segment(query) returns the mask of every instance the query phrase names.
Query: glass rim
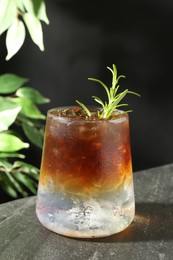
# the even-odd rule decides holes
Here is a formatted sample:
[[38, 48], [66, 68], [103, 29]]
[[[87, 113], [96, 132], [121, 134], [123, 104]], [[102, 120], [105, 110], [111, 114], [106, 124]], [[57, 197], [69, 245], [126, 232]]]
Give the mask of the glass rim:
[[[115, 111], [118, 111], [118, 114], [116, 116], [109, 119], [101, 119], [97, 117], [93, 118], [87, 118], [76, 116], [78, 117], [69, 116], [65, 116], [54, 114], [52, 112], [61, 111], [65, 109], [81, 108], [82, 109], [81, 107], [77, 105], [78, 106], [71, 105], [73, 106], [64, 106], [56, 107], [52, 108], [47, 111], [47, 118], [51, 118], [51, 117], [55, 119], [71, 121], [90, 122], [90, 123], [93, 122], [111, 122], [119, 120], [122, 121], [123, 118], [128, 118], [128, 113], [125, 111], [119, 109], [115, 109]], [[102, 109], [102, 108], [98, 106], [93, 106], [91, 105], [87, 107], [95, 111], [98, 111]]]

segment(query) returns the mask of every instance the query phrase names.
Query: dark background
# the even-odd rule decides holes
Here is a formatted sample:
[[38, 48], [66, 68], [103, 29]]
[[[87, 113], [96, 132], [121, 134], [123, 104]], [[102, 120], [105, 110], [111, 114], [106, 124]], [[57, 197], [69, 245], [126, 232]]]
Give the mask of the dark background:
[[[41, 53], [28, 37], [19, 53], [11, 60], [6, 63], [5, 34], [0, 38], [0, 73], [11, 72], [30, 79], [30, 85], [39, 90], [42, 94], [51, 99], [51, 103], [40, 108], [45, 114], [48, 108], [66, 105], [74, 105], [77, 98], [86, 104], [93, 104], [92, 95], [104, 97], [105, 93], [101, 86], [87, 80], [88, 76], [98, 78], [107, 83], [111, 83], [111, 73], [105, 68], [115, 63], [118, 69], [118, 74], [125, 74], [127, 78], [120, 81], [121, 90], [128, 88], [141, 94], [141, 98], [129, 95], [125, 100], [134, 112], [130, 114], [131, 132], [131, 141], [134, 171], [157, 166], [173, 162], [173, 104], [172, 100], [173, 94], [172, 78], [173, 62], [173, 0], [167, 0], [162, 1], [156, 0], [142, 0], [120, 1], [114, 0], [110, 1], [86, 0], [59, 0], [55, 1], [47, 1], [47, 11], [50, 22], [49, 27], [43, 24], [45, 48], [45, 52]], [[28, 160], [40, 164], [41, 151], [34, 150], [28, 156]]]

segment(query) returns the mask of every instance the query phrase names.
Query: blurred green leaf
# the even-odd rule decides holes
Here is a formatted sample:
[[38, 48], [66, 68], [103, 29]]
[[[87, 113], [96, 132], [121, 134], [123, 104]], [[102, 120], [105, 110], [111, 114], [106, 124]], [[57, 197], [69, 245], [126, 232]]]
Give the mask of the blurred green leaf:
[[23, 12], [25, 11], [23, 0], [15, 0], [17, 5], [18, 9]]
[[0, 111], [2, 111], [10, 109], [14, 109], [18, 107], [22, 107], [20, 105], [15, 103], [12, 98], [10, 99], [7, 97], [0, 97]]
[[43, 36], [42, 27], [41, 23], [38, 18], [33, 15], [34, 14], [29, 13], [25, 13], [23, 16], [24, 21], [27, 27], [32, 40], [40, 49], [42, 51], [44, 51]]
[[29, 164], [22, 161], [15, 161], [13, 165], [13, 167], [19, 171], [20, 172], [24, 173], [28, 175], [37, 181], [38, 181], [39, 171], [39, 169], [34, 166]]
[[1, 180], [0, 182], [0, 186], [7, 194], [13, 198], [17, 198], [18, 196], [18, 195], [14, 187], [13, 186], [12, 184], [11, 186], [11, 181], [9, 181], [9, 179], [6, 174], [2, 173], [0, 173]]
[[5, 160], [0, 160], [0, 187], [7, 193], [12, 197], [15, 198], [19, 197], [19, 193], [20, 194], [24, 197], [28, 196], [29, 195], [28, 191], [34, 194], [36, 194], [38, 182], [38, 176], [39, 170], [35, 167], [31, 165], [21, 161], [17, 161], [12, 164], [8, 162]]
[[24, 197], [28, 196], [29, 194], [24, 190], [23, 189], [19, 183], [19, 182], [16, 181], [14, 177], [11, 173], [6, 173], [6, 174], [10, 181], [12, 185], [16, 190], [18, 192]]
[[38, 1], [32, 0], [23, 0], [26, 10], [30, 13], [46, 23], [47, 24], [49, 24], [49, 22], [46, 12], [46, 8], [44, 0], [36, 0]]
[[6, 171], [8, 172], [9, 170], [10, 172], [13, 166], [12, 164], [5, 160], [2, 160], [1, 158], [0, 163], [0, 169], [2, 166], [5, 170]]
[[28, 148], [29, 146], [29, 144], [28, 143], [24, 143], [22, 140], [17, 137], [13, 135], [4, 133], [0, 133], [0, 151], [5, 152], [14, 152], [24, 148]]
[[[14, 102], [22, 106], [22, 108], [21, 113], [26, 116], [30, 118], [37, 119], [45, 119], [45, 115], [42, 114], [35, 104], [31, 101], [27, 99], [23, 98], [11, 98]], [[10, 101], [10, 98], [9, 99]]]
[[6, 73], [8, 74], [4, 74], [0, 76], [0, 94], [7, 94], [15, 92], [18, 88], [22, 87], [22, 85], [28, 81], [28, 79], [21, 77], [18, 76], [14, 74]]
[[39, 130], [31, 125], [24, 123], [23, 122], [22, 127], [26, 136], [28, 137], [29, 141], [30, 141], [37, 146], [42, 149], [43, 143], [43, 136], [41, 135]]
[[14, 178], [16, 179], [25, 186], [34, 194], [36, 194], [37, 191], [36, 184], [33, 180], [26, 175], [21, 173], [22, 172], [17, 172], [13, 174]]
[[33, 166], [22, 161], [15, 161], [13, 164], [4, 159], [0, 159], [0, 188], [1, 188], [8, 194], [12, 197], [15, 198], [19, 197], [20, 193], [23, 197], [25, 197], [29, 195], [28, 191], [34, 194], [36, 194], [37, 188], [38, 183], [39, 169]]
[[12, 98], [10, 99], [7, 97], [0, 97], [0, 131], [8, 129], [8, 128], [14, 121], [16, 117], [21, 109], [21, 105], [15, 103]]
[[8, 153], [0, 152], [0, 158], [19, 158], [24, 159], [25, 157], [25, 155], [17, 153], [9, 153], [11, 152]]
[[32, 88], [28, 87], [24, 87], [19, 89], [18, 89], [16, 93], [17, 96], [19, 97], [28, 99], [32, 101], [33, 103], [40, 104], [48, 103], [50, 101], [49, 99], [42, 96], [39, 91], [36, 90]]
[[4, 110], [2, 112], [0, 109], [0, 131], [2, 131], [7, 130], [10, 125], [13, 124], [17, 116], [21, 109], [21, 106], [17, 106], [16, 108]]
[[12, 23], [15, 18], [16, 18], [17, 14], [17, 9], [16, 5], [15, 0], [0, 0], [0, 35], [9, 28], [9, 27]]
[[6, 40], [6, 44], [8, 53], [6, 57], [6, 60], [8, 60], [14, 56], [16, 54], [23, 44], [25, 39], [25, 29], [24, 25], [22, 21], [16, 18], [10, 26], [7, 32]]

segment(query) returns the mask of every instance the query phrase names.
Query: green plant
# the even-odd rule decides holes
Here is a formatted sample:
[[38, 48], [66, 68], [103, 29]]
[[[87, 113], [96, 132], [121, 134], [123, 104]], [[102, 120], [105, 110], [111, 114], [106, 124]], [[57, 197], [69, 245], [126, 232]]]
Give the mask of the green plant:
[[6, 38], [6, 42], [7, 52], [6, 60], [10, 59], [16, 54], [23, 44], [25, 39], [26, 33], [26, 27], [28, 30], [32, 40], [40, 49], [42, 51], [44, 50], [43, 35], [41, 21], [43, 21], [47, 24], [49, 24], [49, 20], [48, 20], [46, 12], [46, 8], [44, 0], [0, 0], [0, 35], [6, 31], [7, 31]]
[[[93, 96], [92, 96], [95, 101], [101, 105], [102, 109], [101, 111], [98, 111], [98, 118], [103, 119], [101, 118], [108, 119], [109, 119], [115, 110], [116, 109], [123, 106], [128, 106], [128, 104], [120, 104], [121, 100], [127, 95], [125, 94], [133, 94], [139, 96], [141, 96], [137, 93], [132, 91], [130, 91], [127, 89], [122, 92], [118, 93], [119, 87], [118, 83], [120, 78], [125, 78], [124, 74], [117, 77], [117, 69], [115, 65], [116, 64], [113, 64], [113, 68], [107, 67], [111, 72], [112, 74], [112, 85], [110, 88], [104, 83], [101, 80], [93, 78], [89, 78], [89, 80], [95, 81], [101, 84], [104, 88], [107, 94], [108, 100], [108, 101], [103, 102], [99, 97]], [[76, 100], [76, 101], [85, 111], [88, 117], [91, 117], [91, 113], [87, 107], [82, 103], [80, 101]], [[128, 110], [130, 111], [126, 111], [126, 112], [130, 112], [133, 110]]]
[[[23, 149], [28, 149], [32, 143], [42, 149], [44, 130], [44, 125], [42, 122], [45, 118], [37, 106], [49, 102], [49, 100], [41, 95], [36, 89], [27, 86], [24, 84], [28, 83], [28, 79], [12, 74], [8, 73], [6, 74], [0, 75], [0, 188], [14, 198], [18, 198], [18, 197], [36, 193], [39, 169], [25, 161], [25, 157]], [[7, 53], [6, 60], [11, 59], [20, 49], [24, 42], [26, 34], [25, 30], [27, 27], [32, 40], [41, 49], [39, 50], [44, 51], [43, 34], [41, 22], [42, 21], [49, 25], [49, 21], [46, 14], [46, 8], [44, 0], [0, 0], [0, 35], [6, 31], [6, 41]]]
[[[29, 143], [22, 141], [25, 135], [29, 141], [40, 148], [42, 148], [43, 142], [44, 126], [41, 121], [45, 119], [45, 117], [38, 108], [37, 105], [49, 102], [49, 100], [41, 95], [38, 91], [30, 87], [26, 87], [25, 85], [28, 81], [28, 79], [17, 76], [13, 74], [5, 74], [0, 76], [0, 187], [11, 196], [17, 198], [19, 193], [23, 196], [27, 196], [29, 191], [33, 193], [36, 193], [37, 182], [39, 170], [35, 167], [26, 163], [16, 160], [16, 158], [25, 159], [25, 155], [18, 151], [29, 147]], [[24, 134], [21, 138], [20, 134], [14, 129], [19, 127], [22, 129]]]

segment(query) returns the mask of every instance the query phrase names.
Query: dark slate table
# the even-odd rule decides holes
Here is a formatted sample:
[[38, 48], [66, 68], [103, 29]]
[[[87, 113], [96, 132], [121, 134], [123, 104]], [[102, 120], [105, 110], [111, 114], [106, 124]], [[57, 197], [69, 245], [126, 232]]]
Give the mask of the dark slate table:
[[136, 214], [135, 219], [131, 226], [121, 233], [106, 238], [96, 239], [77, 239], [60, 236], [46, 229], [38, 222], [35, 212], [35, 205], [36, 197], [31, 197], [6, 203], [0, 205], [0, 260], [78, 260], [114, 260], [138, 259], [141, 260], [173, 260], [173, 164], [160, 167], [150, 169], [134, 173], [134, 177], [136, 204]]

